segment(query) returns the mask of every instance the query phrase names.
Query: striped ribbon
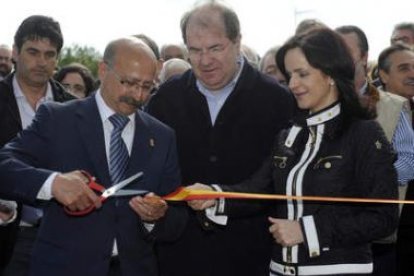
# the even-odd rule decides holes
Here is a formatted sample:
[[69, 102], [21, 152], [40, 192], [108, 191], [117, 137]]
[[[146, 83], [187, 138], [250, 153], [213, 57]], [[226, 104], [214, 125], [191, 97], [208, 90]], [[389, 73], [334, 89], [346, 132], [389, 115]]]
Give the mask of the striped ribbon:
[[202, 200], [223, 198], [232, 199], [249, 199], [272, 200], [294, 200], [309, 201], [332, 202], [359, 203], [370, 203], [401, 204], [414, 204], [414, 200], [401, 200], [395, 199], [373, 198], [365, 198], [343, 197], [312, 196], [299, 196], [275, 194], [260, 194], [250, 193], [228, 192], [224, 192], [204, 190], [198, 190], [188, 189], [184, 187], [179, 187], [177, 190], [161, 198], [167, 201], [179, 201]]

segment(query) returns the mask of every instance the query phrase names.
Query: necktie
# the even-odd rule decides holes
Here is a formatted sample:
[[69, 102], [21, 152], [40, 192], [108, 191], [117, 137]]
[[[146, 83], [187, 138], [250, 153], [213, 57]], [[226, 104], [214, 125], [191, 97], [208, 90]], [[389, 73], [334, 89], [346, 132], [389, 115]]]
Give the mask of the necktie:
[[111, 178], [113, 184], [117, 183], [123, 179], [128, 162], [129, 156], [127, 148], [123, 140], [121, 135], [124, 128], [129, 121], [128, 117], [118, 114], [113, 115], [108, 118], [114, 127], [114, 128], [111, 134], [110, 141], [109, 160], [110, 158], [109, 166], [109, 170]]

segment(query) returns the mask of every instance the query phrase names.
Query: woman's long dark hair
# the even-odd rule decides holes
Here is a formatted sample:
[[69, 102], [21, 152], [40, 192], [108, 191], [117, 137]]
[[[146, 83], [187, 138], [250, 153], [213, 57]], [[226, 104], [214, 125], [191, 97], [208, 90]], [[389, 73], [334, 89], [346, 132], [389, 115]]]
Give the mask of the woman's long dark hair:
[[290, 77], [286, 71], [285, 64], [285, 57], [288, 51], [295, 48], [301, 49], [310, 65], [326, 74], [334, 80], [339, 93], [339, 99], [344, 120], [349, 123], [355, 119], [369, 119], [371, 114], [361, 105], [357, 94], [355, 90], [354, 81], [354, 64], [350, 53], [346, 45], [340, 35], [333, 31], [327, 28], [313, 30], [307, 33], [297, 35], [288, 40], [279, 50], [276, 57], [277, 65], [288, 81]]

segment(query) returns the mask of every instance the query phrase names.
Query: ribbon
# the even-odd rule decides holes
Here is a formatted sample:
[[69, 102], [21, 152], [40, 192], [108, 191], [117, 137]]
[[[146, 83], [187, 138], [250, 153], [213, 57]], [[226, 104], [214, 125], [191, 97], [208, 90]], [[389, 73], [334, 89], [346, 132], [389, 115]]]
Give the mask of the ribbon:
[[292, 195], [270, 194], [241, 193], [239, 192], [223, 192], [207, 190], [198, 190], [188, 189], [184, 187], [179, 187], [177, 190], [161, 198], [167, 201], [180, 201], [203, 200], [223, 198], [232, 199], [249, 199], [272, 200], [287, 200], [308, 201], [331, 202], [358, 203], [372, 203], [379, 204], [377, 203], [394, 204], [414, 204], [414, 200], [382, 199], [384, 198], [365, 198], [343, 197], [312, 196], [298, 196]]

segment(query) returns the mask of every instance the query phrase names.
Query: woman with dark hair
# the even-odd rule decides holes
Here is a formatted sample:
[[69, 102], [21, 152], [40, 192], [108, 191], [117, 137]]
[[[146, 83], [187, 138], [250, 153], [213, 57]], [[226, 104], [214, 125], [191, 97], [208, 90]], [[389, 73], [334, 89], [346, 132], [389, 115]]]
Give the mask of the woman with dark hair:
[[[346, 46], [339, 35], [328, 29], [318, 29], [292, 38], [277, 52], [277, 64], [285, 76], [300, 109], [291, 127], [278, 135], [270, 156], [259, 171], [249, 179], [235, 186], [218, 185], [214, 187], [225, 191], [259, 193], [272, 193], [292, 196], [314, 196], [376, 198], [397, 198], [397, 179], [393, 164], [394, 158], [391, 148], [379, 126], [361, 106], [354, 90], [354, 65]], [[270, 275], [369, 275], [373, 269], [371, 254], [371, 242], [392, 233], [397, 226], [398, 210], [397, 205], [357, 203], [317, 202], [289, 199], [264, 203], [219, 199], [221, 200], [190, 200], [189, 205], [196, 210], [202, 210], [208, 208], [210, 213], [232, 217], [251, 214], [266, 204], [271, 210], [269, 231], [274, 239], [272, 258], [270, 264]], [[203, 184], [197, 183], [189, 188], [195, 189], [213, 189]]]
[[75, 96], [79, 98], [84, 98], [90, 95], [94, 91], [96, 86], [95, 84], [95, 80], [90, 70], [86, 67], [81, 64], [77, 63], [72, 63], [63, 67], [55, 74], [54, 79], [62, 84], [66, 88], [68, 92]]

